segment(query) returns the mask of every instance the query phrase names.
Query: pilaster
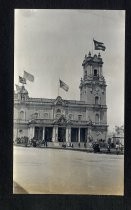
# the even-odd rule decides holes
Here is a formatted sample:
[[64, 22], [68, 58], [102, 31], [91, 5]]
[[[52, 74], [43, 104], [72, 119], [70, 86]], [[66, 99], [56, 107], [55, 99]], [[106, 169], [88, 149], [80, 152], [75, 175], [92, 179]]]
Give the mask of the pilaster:
[[45, 127], [43, 127], [43, 140], [45, 140]]
[[78, 141], [80, 144], [80, 126], [78, 129]]

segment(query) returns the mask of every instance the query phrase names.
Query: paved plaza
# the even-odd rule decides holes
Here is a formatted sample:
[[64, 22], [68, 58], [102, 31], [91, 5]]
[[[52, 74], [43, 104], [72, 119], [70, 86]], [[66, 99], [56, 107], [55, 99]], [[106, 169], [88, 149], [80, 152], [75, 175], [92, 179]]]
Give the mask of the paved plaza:
[[78, 194], [111, 195], [123, 195], [124, 183], [124, 155], [108, 154], [103, 154], [89, 153], [81, 151], [62, 150], [45, 148], [19, 147], [14, 146], [14, 158], [13, 171], [14, 189], [14, 193], [19, 193], [42, 194]]

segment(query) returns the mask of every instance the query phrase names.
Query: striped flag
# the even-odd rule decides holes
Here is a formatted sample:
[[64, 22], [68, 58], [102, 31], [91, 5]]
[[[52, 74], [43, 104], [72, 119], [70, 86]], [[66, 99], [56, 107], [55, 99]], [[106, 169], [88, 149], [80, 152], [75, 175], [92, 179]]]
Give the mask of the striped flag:
[[105, 51], [106, 47], [105, 48], [104, 43], [100, 42], [97, 41], [93, 39], [95, 48], [95, 50], [100, 50]]
[[26, 79], [24, 77], [20, 77], [19, 75], [19, 82], [23, 84], [26, 84]]
[[32, 82], [34, 81], [34, 76], [31, 74], [25, 71], [24, 72], [24, 78], [29, 81]]
[[59, 80], [60, 84], [60, 88], [65, 89], [63, 90], [68, 91], [69, 90], [69, 86], [66, 84], [61, 80]]

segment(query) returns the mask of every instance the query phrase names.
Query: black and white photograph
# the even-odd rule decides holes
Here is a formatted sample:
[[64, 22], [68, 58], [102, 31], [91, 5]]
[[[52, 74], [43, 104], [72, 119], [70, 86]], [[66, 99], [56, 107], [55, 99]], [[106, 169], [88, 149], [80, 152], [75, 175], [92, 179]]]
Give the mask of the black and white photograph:
[[124, 195], [124, 102], [125, 68], [125, 10], [113, 10], [49, 9], [14, 9], [14, 96], [13, 137], [13, 194], [57, 194], [92, 195]]

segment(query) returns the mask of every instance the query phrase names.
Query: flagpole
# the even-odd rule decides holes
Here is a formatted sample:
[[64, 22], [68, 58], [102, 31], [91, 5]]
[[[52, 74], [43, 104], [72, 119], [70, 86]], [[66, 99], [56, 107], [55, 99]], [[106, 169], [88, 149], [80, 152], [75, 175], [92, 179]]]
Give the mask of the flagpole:
[[59, 88], [60, 84], [59, 86], [60, 80], [60, 79], [59, 77], [58, 84], [58, 97], [59, 95]]
[[93, 42], [94, 38], [93, 37], [92, 44], [92, 57], [93, 55]]
[[94, 39], [93, 37], [92, 44], [92, 57], [94, 53], [93, 50], [94, 43]]
[[67, 93], [66, 91], [66, 96], [65, 100], [67, 100]]

